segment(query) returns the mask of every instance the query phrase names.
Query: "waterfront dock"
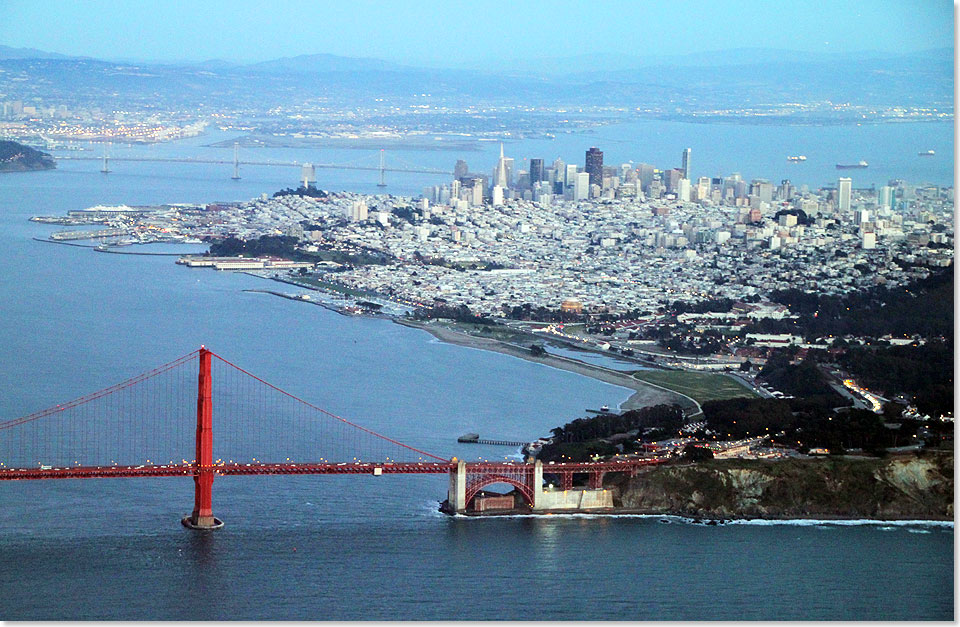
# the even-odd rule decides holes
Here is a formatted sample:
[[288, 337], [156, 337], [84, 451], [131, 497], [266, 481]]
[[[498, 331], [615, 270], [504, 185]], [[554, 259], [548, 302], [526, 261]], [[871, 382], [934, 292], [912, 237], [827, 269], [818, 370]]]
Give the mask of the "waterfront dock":
[[467, 433], [457, 438], [457, 443], [471, 443], [506, 446], [524, 446], [528, 444], [528, 442], [508, 440], [481, 439], [477, 433]]

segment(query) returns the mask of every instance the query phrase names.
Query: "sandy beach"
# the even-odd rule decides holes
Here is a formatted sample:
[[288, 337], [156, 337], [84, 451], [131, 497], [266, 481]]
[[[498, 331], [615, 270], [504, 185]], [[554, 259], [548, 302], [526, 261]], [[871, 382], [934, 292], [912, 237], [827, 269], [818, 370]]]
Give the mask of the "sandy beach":
[[633, 394], [618, 407], [622, 410], [626, 410], [659, 404], [680, 404], [691, 415], [699, 411], [699, 407], [691, 398], [636, 379], [625, 373], [556, 355], [535, 356], [526, 348], [495, 339], [472, 336], [435, 324], [407, 320], [395, 319], [396, 323], [426, 331], [441, 341], [461, 346], [492, 351], [513, 356], [529, 361], [568, 371], [615, 385], [634, 390]]

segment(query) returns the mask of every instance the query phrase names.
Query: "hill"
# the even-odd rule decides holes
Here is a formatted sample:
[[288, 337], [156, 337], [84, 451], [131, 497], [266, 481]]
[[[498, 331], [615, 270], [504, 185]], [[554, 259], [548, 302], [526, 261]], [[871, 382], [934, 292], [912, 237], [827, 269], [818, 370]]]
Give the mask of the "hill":
[[56, 167], [56, 163], [50, 155], [14, 141], [0, 140], [0, 172], [30, 171], [52, 169]]
[[885, 520], [921, 519], [926, 520], [953, 520], [953, 457], [951, 453], [920, 456], [904, 456], [887, 459], [865, 458], [847, 458], [772, 460], [719, 460], [682, 466], [670, 465], [654, 468], [635, 477], [622, 480], [614, 504], [627, 510], [715, 519], [744, 518], [878, 519]]

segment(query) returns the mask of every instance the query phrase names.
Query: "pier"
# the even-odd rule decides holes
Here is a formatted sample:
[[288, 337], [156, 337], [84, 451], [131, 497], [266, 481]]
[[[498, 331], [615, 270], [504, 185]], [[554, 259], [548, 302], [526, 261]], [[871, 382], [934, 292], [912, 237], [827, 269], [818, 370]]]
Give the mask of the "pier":
[[460, 443], [470, 443], [494, 445], [507, 446], [523, 446], [529, 443], [524, 441], [504, 440], [482, 439], [475, 433], [468, 433], [461, 436], [456, 440]]

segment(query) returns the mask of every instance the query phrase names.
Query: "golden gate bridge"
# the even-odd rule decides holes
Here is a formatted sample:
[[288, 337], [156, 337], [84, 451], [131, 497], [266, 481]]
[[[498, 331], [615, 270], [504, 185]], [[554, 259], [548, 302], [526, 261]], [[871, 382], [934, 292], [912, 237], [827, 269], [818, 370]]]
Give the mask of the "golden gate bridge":
[[583, 463], [471, 462], [438, 456], [371, 430], [325, 410], [278, 387], [202, 347], [160, 367], [94, 393], [34, 413], [0, 423], [0, 480], [47, 480], [137, 477], [192, 477], [194, 481], [194, 508], [182, 521], [186, 527], [203, 530], [219, 528], [223, 523], [213, 516], [212, 497], [214, 477], [243, 475], [349, 474], [354, 475], [449, 474], [447, 512], [466, 513], [482, 489], [495, 483], [512, 485], [530, 512], [553, 509], [560, 501], [542, 488], [545, 476], [554, 480], [564, 495], [573, 489], [575, 475], [586, 475], [589, 487], [585, 492], [603, 492], [603, 477], [610, 472], [636, 474], [640, 468], [659, 461], [639, 459]]

